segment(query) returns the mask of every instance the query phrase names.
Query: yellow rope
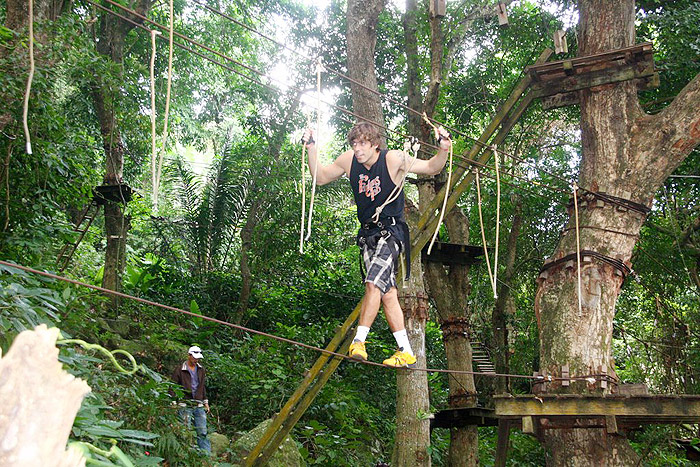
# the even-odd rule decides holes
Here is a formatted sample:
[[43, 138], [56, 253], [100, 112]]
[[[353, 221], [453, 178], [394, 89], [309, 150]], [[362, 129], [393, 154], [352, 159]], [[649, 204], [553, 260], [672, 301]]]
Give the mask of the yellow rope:
[[495, 162], [496, 184], [497, 193], [496, 194], [496, 202], [497, 206], [496, 219], [495, 246], [493, 278], [493, 285], [494, 299], [498, 299], [497, 290], [498, 258], [499, 256], [499, 239], [500, 217], [500, 181], [499, 158], [499, 154], [494, 146], [490, 148], [493, 153]]
[[28, 0], [28, 16], [29, 62], [29, 73], [26, 86], [23, 107], [23, 124], [26, 141], [26, 152], [31, 155], [32, 151], [29, 127], [28, 126], [28, 115], [29, 99], [34, 75], [35, 69], [34, 53], [33, 20], [33, 0]]
[[575, 212], [576, 236], [576, 247], [577, 263], [578, 297], [578, 308], [579, 314], [582, 314], [582, 306], [581, 283], [581, 269], [580, 246], [579, 217], [578, 212], [577, 192], [578, 187], [575, 181], [573, 184], [573, 195]]
[[312, 187], [309, 210], [307, 232], [305, 240], [308, 241], [311, 235], [311, 227], [314, 205], [315, 194], [317, 183], [317, 174], [319, 161], [319, 157], [321, 120], [321, 112], [320, 108], [321, 98], [321, 74], [324, 70], [320, 56], [317, 61], [316, 71], [317, 79], [317, 94], [316, 113], [317, 121], [316, 140], [315, 144], [317, 149], [317, 153], [312, 176]]
[[490, 261], [488, 253], [486, 240], [485, 235], [482, 211], [482, 204], [480, 188], [480, 177], [479, 172], [477, 169], [475, 172], [475, 179], [477, 191], [477, 203], [480, 225], [482, 240], [489, 279], [495, 296], [496, 292], [494, 277], [491, 270]]

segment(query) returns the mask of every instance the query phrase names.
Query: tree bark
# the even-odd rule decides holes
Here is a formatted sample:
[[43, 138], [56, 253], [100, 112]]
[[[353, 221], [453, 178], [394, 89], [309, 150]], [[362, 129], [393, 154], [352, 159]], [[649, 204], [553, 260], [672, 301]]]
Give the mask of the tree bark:
[[[379, 15], [384, 9], [386, 0], [349, 0], [347, 6], [347, 29], [346, 33], [348, 70], [350, 78], [352, 78], [351, 89], [354, 113], [363, 119], [383, 125], [384, 121], [381, 103], [379, 98], [375, 64], [376, 30]], [[381, 146], [386, 146], [385, 137]]]
[[[646, 115], [641, 111], [633, 82], [618, 83], [581, 91], [582, 158], [579, 176], [580, 185], [588, 189], [631, 200], [649, 207], [658, 188], [700, 140], [700, 77], [696, 76], [664, 111], [654, 116]], [[622, 274], [607, 262], [594, 259], [581, 265], [581, 291], [582, 309], [578, 310], [577, 269], [563, 264], [550, 268], [539, 277], [535, 303], [541, 342], [541, 370], [550, 375], [561, 376], [561, 365], [569, 365], [571, 375], [597, 374], [602, 369], [614, 375], [611, 355], [612, 327], [616, 302], [623, 280]], [[546, 430], [543, 435], [544, 444], [551, 454], [547, 464], [572, 466], [605, 465], [635, 465], [640, 460], [623, 435], [608, 435], [602, 428], [569, 430]], [[616, 204], [593, 202], [579, 208], [579, 226], [590, 226], [580, 230], [580, 247], [629, 264], [633, 249], [645, 216], [632, 209], [620, 210]], [[583, 56], [632, 45], [634, 41], [634, 1], [580, 0], [579, 5], [579, 53]], [[574, 212], [570, 209], [568, 225], [551, 259], [557, 259], [576, 252]], [[585, 382], [575, 382], [567, 390], [574, 393], [607, 392]], [[559, 384], [547, 384], [547, 392], [562, 392]], [[624, 234], [607, 232], [600, 229], [615, 230]]]

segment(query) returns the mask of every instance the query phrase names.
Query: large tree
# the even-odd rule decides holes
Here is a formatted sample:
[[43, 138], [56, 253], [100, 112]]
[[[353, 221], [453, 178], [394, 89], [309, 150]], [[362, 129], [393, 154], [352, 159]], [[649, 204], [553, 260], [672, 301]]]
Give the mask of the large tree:
[[[580, 91], [582, 155], [578, 180], [580, 186], [594, 192], [603, 192], [650, 208], [658, 188], [700, 141], [700, 74], [687, 84], [670, 105], [656, 115], [647, 115], [640, 106], [635, 82], [626, 82]], [[572, 375], [598, 373], [600, 368], [612, 372], [611, 347], [615, 305], [624, 278], [610, 262], [595, 260], [581, 265], [582, 307], [579, 313], [576, 268], [554, 267], [539, 277], [535, 308], [539, 316], [541, 369], [551, 375], [560, 375], [562, 365], [568, 365]], [[548, 459], [551, 465], [632, 465], [638, 462], [637, 456], [622, 435], [607, 435], [602, 428], [546, 430], [542, 438], [551, 455]], [[580, 240], [581, 248], [628, 263], [645, 217], [636, 209], [617, 209], [618, 204], [606, 202], [601, 208], [597, 202], [579, 210]], [[584, 56], [630, 46], [635, 43], [635, 0], [606, 1], [600, 0], [580, 0], [579, 5], [579, 55]], [[561, 239], [552, 257], [557, 259], [576, 252], [575, 219], [571, 213], [567, 233]], [[571, 391], [584, 393], [596, 389], [583, 381], [572, 385]], [[547, 390], [556, 391], [561, 389], [551, 386]]]

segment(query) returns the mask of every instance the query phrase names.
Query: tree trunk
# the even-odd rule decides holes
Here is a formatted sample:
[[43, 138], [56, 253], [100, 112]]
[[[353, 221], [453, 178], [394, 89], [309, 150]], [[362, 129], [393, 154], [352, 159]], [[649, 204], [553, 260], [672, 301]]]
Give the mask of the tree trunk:
[[[430, 409], [427, 373], [422, 371], [398, 370], [397, 375], [397, 405], [395, 441], [391, 465], [397, 467], [430, 466], [431, 460], [429, 452], [430, 442], [430, 434], [429, 419], [425, 415], [429, 414]], [[409, 339], [417, 359], [416, 366], [420, 368], [426, 368], [427, 362], [425, 347], [425, 332], [428, 316], [428, 305], [423, 283], [423, 272], [419, 255], [411, 264], [411, 275], [399, 290], [401, 305], [404, 312], [405, 324]], [[408, 224], [412, 227], [419, 216], [415, 207], [407, 199], [406, 205]]]
[[[426, 284], [434, 301], [442, 331], [447, 360], [448, 370], [473, 371], [469, 320], [471, 313], [468, 299], [471, 289], [469, 274], [470, 266], [454, 264], [448, 266], [438, 263], [428, 262], [426, 266]], [[479, 464], [478, 451], [478, 430], [476, 425], [451, 428], [451, 434], [448, 466], [475, 466]], [[454, 408], [476, 407], [477, 403], [477, 394], [473, 375], [465, 374], [449, 375], [449, 407]], [[468, 219], [461, 209], [456, 208], [445, 218], [452, 243], [468, 244]]]
[[[351, 88], [354, 113], [363, 119], [383, 125], [384, 119], [380, 100], [378, 94], [378, 88], [375, 65], [376, 28], [379, 15], [384, 9], [386, 0], [349, 0], [347, 6], [347, 29], [346, 33], [348, 70], [350, 78], [362, 85], [351, 83]], [[381, 146], [386, 146], [385, 139]]]
[[[125, 147], [117, 122], [117, 102], [120, 96], [120, 90], [112, 88], [97, 74], [92, 93], [96, 114], [99, 120], [106, 161], [103, 185], [120, 185], [123, 181], [123, 174]], [[120, 203], [108, 202], [105, 205], [105, 232], [107, 243], [105, 253], [104, 273], [102, 287], [120, 292], [121, 280], [126, 260], [126, 239], [130, 224]], [[96, 47], [98, 52], [120, 66], [123, 61], [125, 37], [134, 26], [121, 19], [105, 13], [100, 17], [99, 38]], [[145, 15], [150, 7], [150, 0], [140, 0], [136, 8], [138, 13]], [[114, 296], [111, 300], [111, 306], [114, 311], [118, 306], [118, 299]]]
[[[581, 91], [582, 158], [579, 177], [580, 185], [587, 189], [630, 200], [649, 207], [658, 188], [700, 140], [700, 77], [696, 76], [664, 111], [654, 116], [643, 115], [638, 102], [635, 82], [624, 82]], [[595, 258], [581, 265], [581, 309], [579, 313], [576, 261], [556, 264], [540, 274], [535, 301], [541, 344], [541, 370], [550, 375], [561, 376], [561, 365], [568, 365], [572, 375], [598, 374], [602, 369], [614, 375], [611, 356], [612, 326], [616, 302], [624, 276], [608, 261]], [[619, 209], [619, 205], [600, 200], [579, 207], [580, 239], [580, 247], [628, 264], [645, 216], [634, 209]], [[594, 465], [635, 465], [640, 460], [623, 435], [608, 435], [602, 428], [545, 430], [543, 436], [544, 444], [551, 454], [548, 463], [552, 465], [583, 466]], [[583, 56], [632, 45], [634, 41], [634, 1], [580, 0], [579, 53]], [[568, 225], [550, 261], [576, 253], [575, 221], [572, 208]], [[574, 382], [567, 390], [574, 393], [605, 392], [585, 382]], [[562, 392], [559, 384], [548, 384], [547, 392]]]

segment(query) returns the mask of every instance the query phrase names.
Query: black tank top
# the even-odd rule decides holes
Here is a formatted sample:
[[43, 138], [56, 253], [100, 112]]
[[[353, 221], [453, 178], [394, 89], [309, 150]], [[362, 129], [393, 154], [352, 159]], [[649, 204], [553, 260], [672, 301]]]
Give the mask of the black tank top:
[[[361, 224], [371, 222], [377, 207], [383, 204], [388, 198], [396, 186], [391, 178], [387, 167], [386, 156], [388, 150], [384, 149], [380, 151], [378, 160], [368, 170], [364, 165], [359, 163], [353, 155], [349, 177], [357, 209], [357, 215]], [[394, 217], [403, 219], [404, 211], [404, 194], [402, 188], [400, 193], [396, 199], [383, 208], [380, 218]]]

